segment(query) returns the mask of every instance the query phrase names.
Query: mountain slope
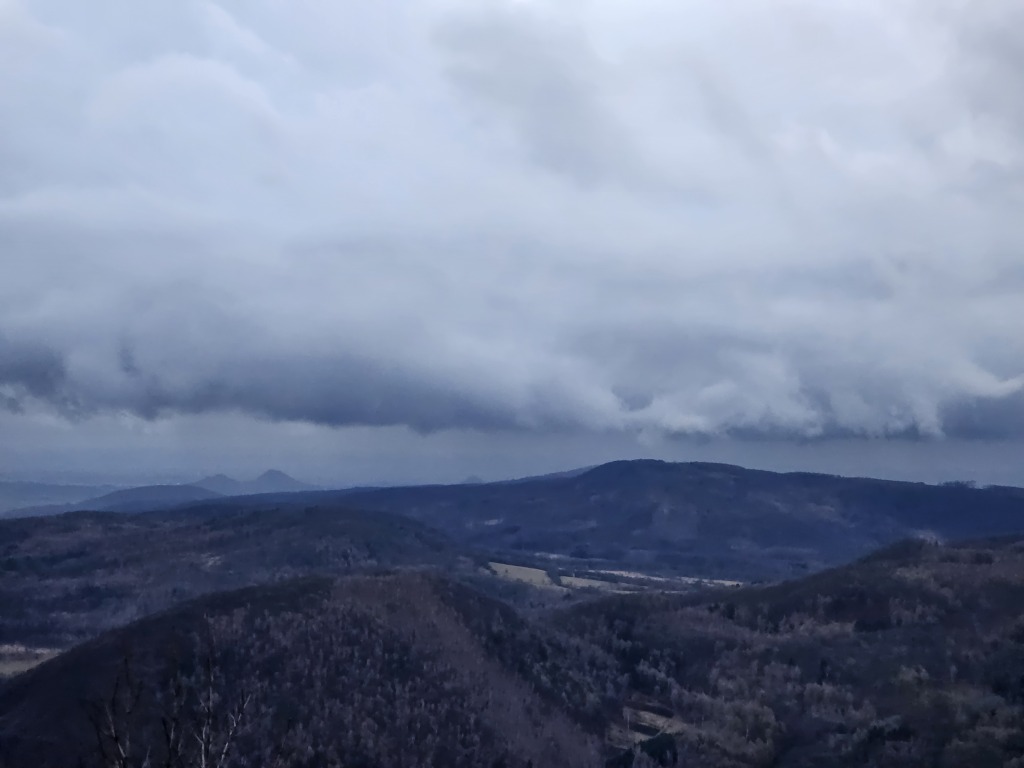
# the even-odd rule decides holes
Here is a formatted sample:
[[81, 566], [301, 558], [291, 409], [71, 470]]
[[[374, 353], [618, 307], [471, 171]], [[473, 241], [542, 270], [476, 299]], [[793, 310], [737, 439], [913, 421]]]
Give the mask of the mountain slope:
[[[1024, 536], [947, 545], [906, 541], [846, 566], [782, 584], [682, 595], [651, 592], [598, 599], [548, 616], [540, 623], [525, 622], [513, 609], [442, 576], [421, 570], [297, 580], [204, 597], [103, 635], [0, 685], [0, 744], [9, 768], [93, 764], [95, 737], [81, 703], [111, 702], [120, 731], [161, 760], [161, 717], [178, 700], [177, 721], [188, 729], [200, 719], [198, 692], [211, 685], [218, 705], [209, 722], [219, 735], [241, 700], [250, 700], [231, 752], [236, 764], [326, 765], [581, 766], [631, 766], [639, 749], [673, 764], [718, 768], [955, 768], [959, 766], [1020, 768], [1024, 752]], [[138, 708], [129, 717], [110, 696], [120, 675], [121, 694], [139, 688]]]
[[266, 493], [289, 493], [316, 490], [317, 486], [299, 481], [283, 472], [278, 470], [267, 470], [254, 480], [249, 483], [245, 484], [246, 492], [255, 494]]
[[668, 569], [698, 575], [757, 580], [784, 577], [848, 561], [894, 541], [915, 536], [951, 539], [1024, 531], [1024, 496], [1019, 489], [980, 489], [798, 473], [782, 474], [715, 464], [678, 464], [656, 461], [624, 461], [602, 465], [578, 475], [482, 485], [436, 486], [379, 489], [347, 494], [346, 504], [408, 515], [447, 532], [453, 538], [491, 549], [542, 552], [587, 559], [603, 559], [632, 567]]
[[1024, 596], [1024, 536], [943, 546], [917, 541], [902, 542], [851, 565], [782, 584], [699, 595], [632, 595], [605, 599], [565, 611], [556, 620], [562, 629], [610, 653], [630, 682], [620, 719], [610, 727], [609, 738], [623, 746], [658, 733], [671, 735], [681, 764], [712, 768], [770, 766], [789, 768], [884, 766], [908, 768], [939, 766], [1024, 766]]
[[117, 490], [114, 486], [62, 485], [46, 483], [0, 481], [0, 515], [5, 515], [23, 508], [74, 504], [86, 499], [98, 497]]
[[[592, 766], [598, 763], [598, 742], [554, 700], [555, 689], [514, 668], [492, 653], [484, 639], [493, 626], [506, 630], [507, 642], [528, 649], [544, 642], [544, 634], [519, 620], [503, 606], [429, 573], [411, 573], [302, 581], [210, 596], [100, 637], [0, 686], [0, 734], [9, 768], [96, 764], [96, 738], [80, 702], [112, 702], [122, 736], [130, 733], [136, 754], [148, 753], [158, 764], [164, 757], [160, 716], [168, 716], [169, 698], [157, 695], [182, 686], [184, 707], [174, 712], [186, 730], [201, 709], [190, 683], [198, 677], [201, 691], [210, 683], [222, 712], [232, 712], [248, 696], [241, 727], [233, 739], [230, 765], [327, 765], [568, 766]], [[140, 699], [130, 717], [109, 695], [123, 669], [122, 691], [138, 689]], [[221, 729], [223, 718], [216, 718], [212, 730]]]
[[234, 505], [196, 505], [186, 511], [137, 514], [75, 512], [55, 517], [0, 520], [0, 645], [15, 643], [36, 647], [63, 648], [112, 627], [199, 594], [316, 573], [342, 573], [358, 568], [414, 564], [452, 565], [458, 557], [445, 537], [420, 523], [380, 512], [366, 513], [334, 505], [283, 507], [251, 501]]
[[[300, 507], [336, 504], [405, 515], [446, 532], [453, 540], [473, 548], [516, 553], [523, 559], [554, 555], [591, 567], [661, 572], [690, 576], [747, 580], [776, 580], [851, 561], [879, 547], [909, 537], [950, 539], [1024, 532], [1024, 491], [1016, 488], [977, 489], [958, 484], [934, 485], [798, 473], [781, 474], [719, 464], [622, 461], [574, 472], [500, 483], [263, 493], [258, 503]], [[182, 506], [190, 494], [213, 494], [213, 490], [189, 490], [191, 486], [174, 486], [158, 494], [127, 491], [89, 505], [103, 509], [145, 510]], [[257, 486], [215, 476], [203, 482], [231, 493], [256, 491]], [[308, 487], [272, 471], [257, 481], [267, 488]], [[239, 502], [228, 497], [216, 503], [235, 510]]]
[[217, 498], [220, 494], [191, 485], [151, 485], [119, 490], [97, 498], [85, 500], [74, 505], [76, 510], [122, 512], [140, 512]]
[[239, 495], [243, 493], [243, 483], [235, 479], [223, 474], [208, 476], [190, 484], [196, 487], [205, 489], [221, 495], [228, 496]]
[[61, 514], [74, 511], [100, 511], [126, 513], [140, 512], [172, 508], [181, 505], [218, 498], [221, 494], [191, 485], [150, 485], [116, 490], [101, 496], [89, 498], [73, 503], [22, 508], [11, 510], [7, 517], [38, 517]]

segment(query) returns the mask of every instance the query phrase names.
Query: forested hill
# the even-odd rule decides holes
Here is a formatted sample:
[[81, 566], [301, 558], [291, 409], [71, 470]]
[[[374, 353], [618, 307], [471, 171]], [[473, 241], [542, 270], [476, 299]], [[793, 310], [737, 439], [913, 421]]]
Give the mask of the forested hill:
[[[844, 567], [782, 584], [686, 594], [649, 593], [611, 596], [525, 619], [516, 610], [438, 573], [416, 569], [332, 578], [308, 578], [206, 596], [102, 635], [0, 685], [0, 755], [7, 768], [111, 765], [101, 754], [131, 741], [132, 754], [120, 766], [163, 765], [170, 747], [173, 765], [198, 765], [197, 746], [229, 747], [224, 766], [502, 766], [519, 768], [677, 765], [707, 768], [922, 768], [970, 766], [1020, 768], [1024, 754], [1024, 537], [949, 545], [907, 541]], [[171, 723], [187, 738], [167, 745], [165, 727]]]
[[[273, 506], [283, 510], [330, 506], [394, 512], [445, 532], [458, 545], [493, 551], [559, 557], [630, 569], [753, 581], [792, 577], [847, 562], [887, 544], [910, 537], [949, 540], [1024, 532], [1024, 490], [1010, 487], [977, 488], [955, 482], [938, 485], [802, 473], [776, 473], [720, 464], [636, 460], [615, 462], [587, 469], [504, 482], [309, 491], [294, 480], [272, 493], [219, 497], [243, 487], [225, 477], [206, 478], [207, 486], [165, 486], [131, 489], [74, 505], [78, 509], [137, 512], [194, 508], [209, 512]], [[248, 484], [243, 493], [250, 494], [257, 485]]]
[[913, 536], [947, 540], [1024, 532], [1024, 490], [1013, 488], [974, 488], [962, 483], [936, 485], [800, 473], [774, 473], [721, 464], [616, 461], [574, 475], [503, 483], [392, 488], [348, 493], [346, 504], [401, 513], [445, 531], [456, 540], [491, 549], [552, 553], [580, 558], [599, 558], [637, 567], [669, 568], [683, 573], [754, 580], [792, 576], [849, 561], [884, 545]]
[[[225, 768], [240, 766], [500, 766], [596, 766], [601, 762], [604, 685], [612, 683], [610, 662], [595, 668], [576, 646], [550, 631], [524, 623], [509, 608], [439, 576], [416, 571], [339, 579], [307, 579], [206, 597], [101, 636], [0, 686], [0, 756], [10, 768], [62, 768], [66, 766], [200, 765], [204, 745], [217, 755], [231, 745]], [[165, 727], [174, 722], [184, 739], [169, 743]], [[130, 752], [117, 763], [106, 762], [104, 755]]]

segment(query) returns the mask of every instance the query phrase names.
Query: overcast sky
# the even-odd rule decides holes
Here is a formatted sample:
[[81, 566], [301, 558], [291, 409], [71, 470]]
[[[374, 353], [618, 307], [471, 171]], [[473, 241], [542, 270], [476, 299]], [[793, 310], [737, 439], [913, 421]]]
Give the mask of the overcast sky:
[[247, 475], [273, 465], [318, 481], [346, 483], [504, 477], [634, 456], [723, 460], [759, 466], [913, 478], [1024, 482], [1024, 4], [1010, 0], [416, 0], [238, 0], [0, 0], [0, 475], [170, 479], [211, 470]]

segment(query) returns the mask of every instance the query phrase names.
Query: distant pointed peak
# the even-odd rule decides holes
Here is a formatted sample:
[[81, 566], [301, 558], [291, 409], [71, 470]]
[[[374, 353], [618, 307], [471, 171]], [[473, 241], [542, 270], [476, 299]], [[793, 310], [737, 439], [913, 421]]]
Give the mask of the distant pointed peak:
[[205, 477], [204, 478], [191, 484], [196, 487], [206, 489], [224, 495], [232, 495], [238, 493], [243, 484], [233, 478], [221, 473]]
[[295, 478], [280, 470], [276, 469], [268, 469], [261, 474], [256, 480], [286, 480], [295, 481]]

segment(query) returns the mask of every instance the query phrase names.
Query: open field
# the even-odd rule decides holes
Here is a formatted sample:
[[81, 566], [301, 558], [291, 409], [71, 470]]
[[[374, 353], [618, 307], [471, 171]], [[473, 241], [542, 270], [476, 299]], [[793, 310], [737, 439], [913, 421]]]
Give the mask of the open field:
[[676, 577], [650, 575], [637, 571], [611, 570], [596, 570], [571, 567], [566, 563], [546, 569], [492, 561], [488, 563], [488, 571], [503, 580], [526, 584], [538, 588], [564, 592], [587, 589], [618, 593], [642, 592], [650, 590], [667, 591], [688, 591], [701, 587], [738, 587], [743, 584], [739, 581], [680, 576]]
[[572, 576], [560, 576], [559, 580], [563, 586], [569, 587], [575, 589], [581, 589], [588, 588], [612, 591], [629, 591], [631, 590], [622, 589], [622, 585], [612, 581]]
[[540, 569], [491, 561], [488, 566], [499, 577], [507, 580], [525, 583], [535, 587], [548, 588], [558, 590], [563, 588], [554, 583], [548, 573]]

